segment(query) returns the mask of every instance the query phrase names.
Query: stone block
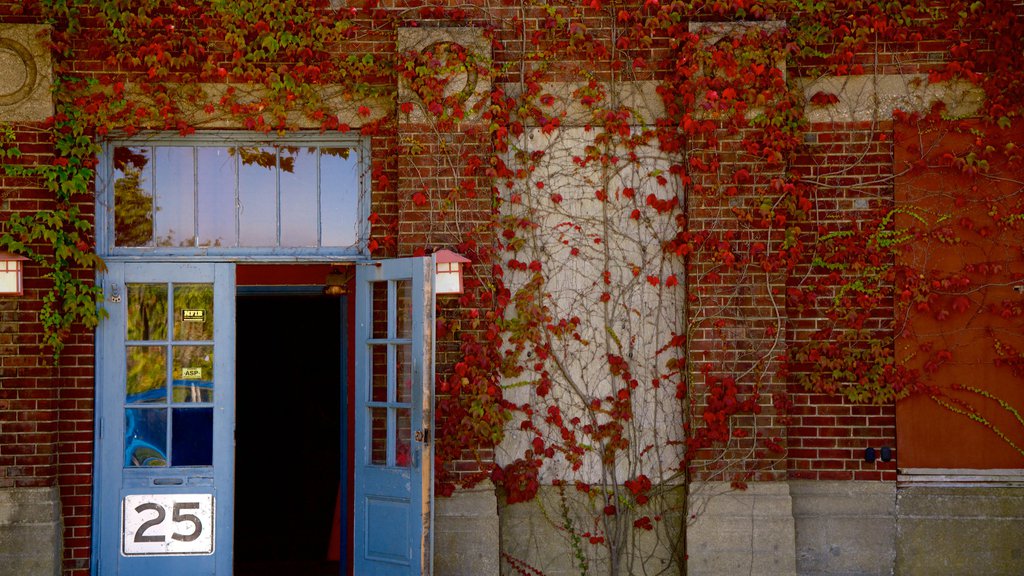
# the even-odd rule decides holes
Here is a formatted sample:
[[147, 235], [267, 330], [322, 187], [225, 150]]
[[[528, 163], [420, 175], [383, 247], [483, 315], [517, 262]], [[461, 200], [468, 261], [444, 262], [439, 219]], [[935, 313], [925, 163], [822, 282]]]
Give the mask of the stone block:
[[[665, 492], [637, 510], [624, 511], [613, 517], [603, 517], [603, 500], [580, 492], [571, 487], [563, 489], [553, 486], [542, 486], [536, 499], [529, 502], [502, 506], [500, 510], [502, 535], [503, 569], [505, 574], [516, 574], [515, 565], [538, 571], [546, 576], [578, 576], [582, 574], [609, 574], [610, 553], [605, 542], [590, 542], [588, 535], [604, 535], [606, 527], [616, 527], [623, 536], [618, 554], [620, 574], [681, 574], [682, 538], [685, 493], [682, 487]], [[660, 517], [651, 530], [636, 529], [632, 524], [634, 519], [644, 515]]]
[[796, 531], [796, 550], [797, 572], [802, 576], [878, 576], [892, 574], [895, 558], [896, 506], [896, 486], [893, 482], [813, 481], [790, 481], [790, 487]]
[[0, 122], [43, 121], [54, 113], [51, 93], [52, 77], [51, 55], [44, 36], [48, 30], [45, 26], [32, 24], [0, 24]]
[[61, 567], [62, 533], [57, 488], [2, 488], [0, 492], [0, 576], [52, 576], [60, 574]]
[[786, 482], [770, 482], [750, 483], [746, 490], [734, 490], [725, 482], [693, 483], [690, 499], [690, 523], [687, 530], [688, 575], [693, 576], [733, 576], [737, 574], [756, 574], [760, 576], [796, 576], [795, 546], [795, 530], [791, 496]]
[[899, 488], [897, 498], [898, 509], [896, 575], [938, 574], [949, 576], [968, 575], [1007, 576], [1024, 574], [1024, 487], [994, 487], [977, 486], [911, 486]]
[[487, 483], [471, 489], [456, 491], [451, 497], [434, 499], [434, 573], [438, 576], [497, 576], [499, 572], [499, 526], [496, 497], [493, 486]]

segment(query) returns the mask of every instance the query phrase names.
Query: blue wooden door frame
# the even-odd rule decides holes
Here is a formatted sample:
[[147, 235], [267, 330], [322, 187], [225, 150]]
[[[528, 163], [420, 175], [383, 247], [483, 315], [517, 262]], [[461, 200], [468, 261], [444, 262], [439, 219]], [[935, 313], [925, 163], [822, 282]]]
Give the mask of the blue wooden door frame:
[[[111, 261], [101, 281], [106, 297], [104, 307], [110, 315], [98, 326], [96, 348], [97, 364], [94, 502], [92, 573], [97, 576], [142, 574], [149, 576], [172, 575], [231, 574], [231, 550], [234, 442], [234, 309], [235, 287], [234, 265], [227, 263], [164, 263]], [[126, 285], [131, 283], [148, 284], [210, 284], [213, 288], [213, 339], [206, 344], [213, 345], [212, 416], [212, 466], [175, 466], [167, 467], [126, 466], [125, 428], [132, 420], [126, 417], [126, 319], [128, 299]], [[126, 556], [122, 547], [122, 503], [127, 495], [156, 495], [160, 497], [174, 494], [213, 495], [213, 552], [186, 555]], [[200, 527], [190, 520], [191, 509], [174, 510], [174, 517], [184, 520], [184, 532], [196, 532]], [[169, 305], [166, 331], [170, 332], [175, 323], [173, 305]], [[163, 339], [166, 346], [172, 346], [169, 335]]]
[[[433, 453], [430, 433], [432, 417], [434, 296], [432, 258], [402, 258], [358, 265], [356, 277], [355, 402], [354, 573], [360, 576], [396, 576], [429, 575], [432, 571], [432, 475]], [[409, 354], [406, 370], [410, 383], [405, 394], [396, 391], [403, 384], [398, 375], [400, 366], [396, 359], [399, 348]], [[400, 330], [398, 326], [404, 303], [410, 324], [409, 331]], [[385, 298], [373, 302], [373, 285], [384, 289]], [[386, 322], [374, 324], [375, 315], [385, 314]], [[386, 373], [380, 375], [382, 358], [386, 358]], [[403, 427], [402, 414], [409, 414], [408, 427]], [[386, 381], [386, 398], [380, 385], [382, 375]], [[386, 324], [386, 334], [380, 330]]]

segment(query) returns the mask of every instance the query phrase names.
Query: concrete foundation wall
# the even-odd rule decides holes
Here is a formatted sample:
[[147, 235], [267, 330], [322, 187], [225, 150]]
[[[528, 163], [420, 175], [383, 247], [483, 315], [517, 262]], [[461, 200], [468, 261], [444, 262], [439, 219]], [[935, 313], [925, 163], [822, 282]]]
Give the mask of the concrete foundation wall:
[[946, 576], [968, 575], [1007, 576], [1024, 574], [1024, 487], [984, 487], [913, 486], [899, 488], [897, 500], [898, 512], [896, 542], [897, 548], [896, 573], [900, 575], [939, 574]]
[[0, 576], [52, 576], [60, 574], [61, 543], [62, 533], [58, 492], [56, 488], [0, 488]]
[[468, 490], [460, 490], [448, 498], [436, 498], [434, 505], [434, 576], [497, 576], [499, 572], [499, 526], [497, 501], [493, 485], [487, 483]]
[[896, 486], [893, 482], [813, 481], [789, 481], [796, 531], [796, 555], [797, 573], [802, 576], [887, 576], [892, 574], [895, 560], [896, 512]]
[[745, 490], [733, 490], [728, 483], [709, 482], [693, 484], [690, 499], [690, 523], [687, 530], [688, 575], [693, 576], [733, 576], [743, 574], [755, 574], [759, 576], [796, 576], [795, 548], [795, 530], [789, 486], [786, 482], [767, 482], [749, 483]]
[[[1024, 486], [897, 486], [897, 482], [849, 481], [751, 482], [746, 490], [733, 490], [728, 483], [697, 483], [692, 486], [686, 531], [687, 572], [689, 576], [721, 575], [878, 576], [956, 575], [1017, 576], [1024, 574]], [[547, 576], [609, 575], [607, 552], [603, 546], [580, 546], [586, 566], [585, 572], [563, 525], [566, 512], [556, 488], [543, 487], [536, 501], [500, 507], [501, 549], [512, 558]], [[677, 559], [683, 539], [662, 529], [648, 535], [646, 546], [631, 545], [625, 555], [643, 556], [647, 565], [637, 558], [623, 558], [623, 574], [682, 574], [682, 562]], [[586, 497], [566, 489], [568, 513], [586, 504]], [[502, 561], [502, 574], [519, 574], [506, 559]], [[680, 517], [664, 525], [683, 526]]]

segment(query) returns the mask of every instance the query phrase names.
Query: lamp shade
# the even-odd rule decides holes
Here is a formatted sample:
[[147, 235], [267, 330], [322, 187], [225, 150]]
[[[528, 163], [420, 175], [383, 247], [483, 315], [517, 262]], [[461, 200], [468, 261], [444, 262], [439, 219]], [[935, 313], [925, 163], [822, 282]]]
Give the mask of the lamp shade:
[[434, 253], [434, 261], [436, 266], [435, 289], [435, 294], [460, 294], [464, 292], [463, 276], [464, 272], [463, 264], [470, 262], [469, 259], [449, 250], [440, 250]]
[[29, 259], [19, 255], [4, 251], [0, 251], [0, 295], [21, 295], [23, 292], [23, 262]]

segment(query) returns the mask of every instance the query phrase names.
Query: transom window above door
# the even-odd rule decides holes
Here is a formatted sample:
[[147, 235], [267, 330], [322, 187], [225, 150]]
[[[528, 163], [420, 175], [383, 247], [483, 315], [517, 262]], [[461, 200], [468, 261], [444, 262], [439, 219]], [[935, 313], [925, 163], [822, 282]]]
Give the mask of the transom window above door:
[[360, 141], [298, 138], [255, 140], [252, 134], [210, 133], [187, 137], [136, 139], [106, 143], [100, 182], [103, 207], [97, 221], [102, 230], [99, 248], [107, 255], [155, 254], [210, 255], [279, 254], [285, 256], [358, 256], [366, 245], [368, 205], [363, 176], [367, 160], [364, 146]]

